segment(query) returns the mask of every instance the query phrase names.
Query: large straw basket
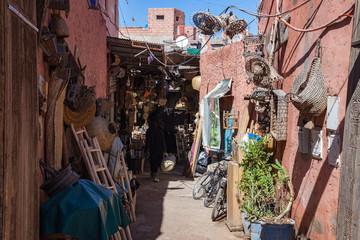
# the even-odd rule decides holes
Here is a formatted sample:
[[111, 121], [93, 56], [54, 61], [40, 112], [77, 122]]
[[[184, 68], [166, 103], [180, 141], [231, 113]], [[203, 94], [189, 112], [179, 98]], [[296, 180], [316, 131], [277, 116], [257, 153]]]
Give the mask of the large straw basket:
[[310, 116], [319, 116], [325, 109], [327, 105], [327, 97], [326, 86], [324, 82], [324, 78], [320, 60], [319, 58], [315, 57], [306, 65], [304, 69], [300, 74], [295, 80], [292, 86], [291, 91], [290, 98], [293, 104], [303, 115]]
[[83, 127], [86, 125], [94, 118], [96, 110], [96, 106], [95, 101], [94, 103], [90, 108], [86, 109], [83, 111], [79, 111], [79, 112], [71, 110], [70, 108], [65, 105], [64, 106], [64, 120], [65, 124], [69, 126], [72, 122], [75, 128], [75, 129]]
[[94, 117], [88, 125], [86, 125], [86, 128], [89, 136], [92, 138], [96, 137], [99, 143], [101, 150], [104, 151], [110, 148], [114, 141], [116, 134], [116, 129], [112, 128], [113, 124], [114, 123], [110, 123], [107, 119], [100, 117]]

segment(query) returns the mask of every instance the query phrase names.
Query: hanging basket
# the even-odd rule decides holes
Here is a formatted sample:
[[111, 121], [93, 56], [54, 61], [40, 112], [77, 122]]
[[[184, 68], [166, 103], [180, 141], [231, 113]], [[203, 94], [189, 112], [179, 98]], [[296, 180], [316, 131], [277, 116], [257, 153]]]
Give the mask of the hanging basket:
[[86, 127], [89, 137], [92, 138], [96, 137], [99, 143], [101, 150], [104, 151], [110, 148], [114, 141], [117, 131], [117, 130], [116, 126], [112, 123], [110, 123], [107, 119], [100, 117], [94, 117], [89, 124], [86, 125]]
[[89, 108], [82, 111], [76, 112], [78, 111], [74, 111], [68, 107], [69, 106], [64, 105], [64, 121], [66, 125], [70, 126], [71, 122], [77, 130], [77, 128], [79, 128], [83, 127], [89, 123], [94, 117], [96, 112], [96, 105], [94, 101], [94, 104], [90, 107]]
[[257, 86], [264, 87], [268, 87], [273, 83], [283, 79], [284, 78], [277, 73], [277, 72], [269, 63], [265, 58], [255, 56], [246, 60], [245, 67], [245, 69], [250, 81], [254, 83]]
[[312, 116], [319, 116], [326, 109], [327, 103], [327, 95], [326, 86], [324, 80], [323, 71], [322, 71], [320, 58], [314, 57], [295, 80], [293, 84], [291, 89], [290, 98], [293, 104], [303, 115]]
[[273, 90], [272, 92], [271, 99], [270, 104], [271, 102], [271, 111], [270, 128], [270, 132], [274, 138], [278, 141], [286, 141], [287, 139], [287, 131], [288, 109], [288, 103], [285, 98], [286, 94], [283, 90], [279, 89], [277, 90]]
[[88, 87], [84, 85], [82, 86], [80, 86], [79, 90], [78, 90], [76, 98], [74, 103], [70, 106], [69, 106], [72, 110], [80, 112], [93, 106], [93, 104], [96, 104], [96, 98], [95, 87]]

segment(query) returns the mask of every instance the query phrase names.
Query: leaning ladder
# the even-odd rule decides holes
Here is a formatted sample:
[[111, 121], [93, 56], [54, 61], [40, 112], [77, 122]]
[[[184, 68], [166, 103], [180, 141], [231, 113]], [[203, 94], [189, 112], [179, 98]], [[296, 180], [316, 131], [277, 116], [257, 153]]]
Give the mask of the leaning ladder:
[[[83, 158], [89, 174], [91, 181], [102, 185], [107, 188], [112, 190], [116, 193], [118, 193], [114, 182], [111, 176], [107, 166], [104, 159], [102, 152], [96, 137], [91, 139], [88, 134], [85, 127], [75, 130], [73, 124], [71, 124], [71, 129], [72, 131]], [[132, 238], [129, 226], [127, 226], [125, 230], [119, 227], [119, 231], [109, 238], [111, 240], [132, 240]]]

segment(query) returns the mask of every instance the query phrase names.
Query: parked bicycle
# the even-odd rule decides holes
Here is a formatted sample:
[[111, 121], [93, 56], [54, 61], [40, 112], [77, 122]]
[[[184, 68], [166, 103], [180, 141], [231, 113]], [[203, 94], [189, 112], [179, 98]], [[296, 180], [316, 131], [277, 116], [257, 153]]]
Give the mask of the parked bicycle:
[[219, 189], [215, 198], [215, 202], [213, 208], [211, 217], [213, 221], [214, 221], [221, 217], [226, 215], [227, 211], [227, 178], [225, 177], [221, 179], [220, 184], [220, 189]]
[[220, 188], [220, 181], [224, 178], [226, 178], [227, 170], [227, 162], [225, 161], [221, 161], [217, 166], [214, 171], [210, 171], [206, 172], [199, 178], [195, 184], [193, 191], [193, 198], [195, 199], [199, 199], [205, 196], [204, 203], [206, 207], [210, 206], [215, 200], [217, 193]]

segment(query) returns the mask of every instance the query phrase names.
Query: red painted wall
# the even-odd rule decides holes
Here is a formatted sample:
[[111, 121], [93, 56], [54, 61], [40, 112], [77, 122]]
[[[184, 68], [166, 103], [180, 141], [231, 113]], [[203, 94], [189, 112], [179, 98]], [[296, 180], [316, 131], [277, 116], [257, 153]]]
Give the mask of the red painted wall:
[[[206, 94], [216, 87], [217, 84], [224, 79], [228, 78], [232, 78], [232, 87], [230, 91], [227, 95], [233, 95], [233, 98], [227, 99], [227, 103], [232, 100], [232, 105], [236, 111], [240, 111], [242, 108], [244, 94], [252, 93], [251, 92], [254, 86], [246, 83], [245, 78], [244, 66], [243, 47], [243, 42], [238, 42], [216, 50], [210, 50], [200, 56], [200, 62], [201, 84], [199, 99], [201, 100]], [[211, 49], [211, 47], [207, 48]]]
[[[62, 16], [67, 24], [69, 31], [69, 37], [65, 39], [69, 46], [70, 51], [74, 53], [75, 44], [77, 46], [82, 65], [86, 65], [85, 78], [85, 84], [89, 86], [96, 85], [96, 98], [104, 98], [107, 96], [108, 88], [107, 58], [106, 36], [110, 36], [117, 37], [119, 33], [115, 26], [110, 22], [118, 23], [118, 15], [117, 4], [118, 0], [106, 0], [107, 4], [105, 6], [105, 0], [100, 0], [101, 8], [107, 13], [108, 17], [99, 10], [92, 10], [88, 9], [87, 1], [70, 0], [70, 13], [68, 18], [65, 17], [64, 12], [62, 12]], [[37, 74], [43, 76], [48, 82], [49, 78], [49, 66], [44, 60], [42, 51], [39, 47], [38, 52]], [[39, 143], [39, 158], [44, 158], [44, 136]], [[49, 9], [47, 19], [44, 24], [46, 27], [51, 19], [51, 10]], [[47, 196], [41, 190], [41, 202], [47, 201]], [[44, 121], [43, 118], [38, 122], [41, 124], [42, 134], [44, 135]], [[39, 173], [39, 182], [42, 183], [41, 173]]]
[[[292, 216], [296, 221], [300, 233], [304, 233], [313, 239], [336, 239], [336, 226], [339, 188], [340, 168], [336, 168], [329, 165], [327, 159], [327, 146], [328, 148], [325, 114], [317, 118], [315, 124], [322, 127], [323, 133], [323, 160], [302, 158], [297, 149], [298, 143], [298, 134], [297, 121], [299, 114], [298, 110], [291, 104], [289, 106], [288, 137], [284, 155], [283, 163], [290, 174], [295, 192], [295, 199], [292, 210]], [[322, 65], [328, 96], [340, 96], [340, 124], [339, 131], [342, 139], [346, 105], [348, 70], [350, 54], [352, 27], [352, 22], [349, 17], [339, 23], [323, 30], [306, 33], [301, 33], [290, 30], [288, 43], [279, 51], [279, 63], [278, 68], [285, 79], [283, 88], [285, 92], [290, 92], [293, 81], [303, 69], [305, 60], [311, 61], [315, 54], [316, 39], [321, 38], [322, 54]], [[313, 0], [291, 14], [291, 24], [300, 28], [304, 27], [308, 19], [312, 19], [310, 28], [321, 26], [339, 15], [351, 5], [354, 1], [346, 0], [339, 1], [335, 0], [324, 1]], [[271, 10], [271, 0], [263, 0], [263, 5], [259, 10], [263, 13], [275, 12], [274, 5]], [[274, 18], [267, 20], [263, 18], [260, 22], [260, 32], [267, 32]], [[283, 1], [282, 11], [290, 9], [300, 2], [296, 1]]]
[[[290, 102], [288, 117], [288, 133], [283, 160], [283, 164], [290, 175], [295, 194], [295, 199], [290, 216], [295, 219], [298, 230], [308, 236], [313, 240], [336, 239], [336, 227], [339, 189], [340, 169], [329, 165], [327, 159], [327, 152], [328, 148], [325, 113], [316, 119], [315, 125], [322, 127], [323, 153], [322, 160], [311, 158], [302, 157], [298, 150], [298, 128], [297, 124], [299, 112]], [[304, 68], [305, 61], [309, 61], [314, 57], [316, 40], [321, 37], [322, 55], [322, 65], [328, 96], [340, 96], [340, 123], [339, 132], [342, 139], [346, 104], [347, 85], [352, 29], [352, 21], [349, 17], [344, 20], [326, 29], [305, 34], [290, 30], [289, 40], [279, 51], [276, 57], [275, 66], [284, 78], [282, 89], [286, 92], [290, 92], [293, 81]], [[236, 97], [233, 105], [237, 110], [241, 110], [242, 98], [244, 93], [251, 93], [251, 86], [245, 83], [243, 59], [242, 54], [242, 43], [235, 43], [220, 49], [202, 54], [200, 61], [202, 84], [200, 94], [200, 100], [204, 97], [208, 85], [209, 91], [215, 87], [217, 83], [223, 79], [223, 70], [226, 78], [233, 77], [234, 81], [232, 93]], [[309, 18], [311, 19], [310, 28], [322, 25], [339, 15], [351, 5], [354, 1], [346, 0], [330, 0], [326, 1], [313, 0], [291, 13], [291, 24], [299, 28], [303, 28]], [[265, 14], [275, 13], [276, 0], [263, 0], [258, 11]], [[259, 24], [259, 31], [265, 33], [269, 30], [274, 19], [262, 18]], [[304, 1], [280, 1], [281, 11], [285, 11]]]

